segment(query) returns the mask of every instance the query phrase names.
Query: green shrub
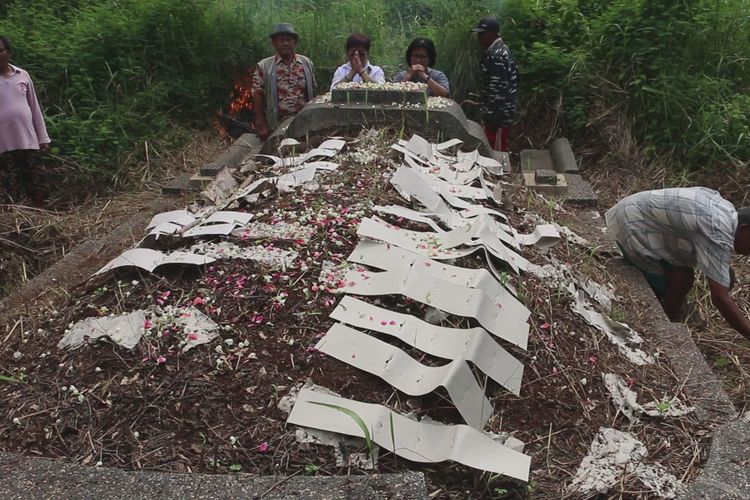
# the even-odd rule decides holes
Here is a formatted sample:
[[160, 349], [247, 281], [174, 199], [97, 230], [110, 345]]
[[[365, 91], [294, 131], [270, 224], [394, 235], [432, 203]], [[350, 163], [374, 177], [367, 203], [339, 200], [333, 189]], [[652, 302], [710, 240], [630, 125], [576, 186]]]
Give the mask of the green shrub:
[[[345, 60], [343, 42], [352, 31], [364, 31], [374, 40], [370, 59], [392, 75], [404, 65], [403, 52], [413, 36], [430, 36], [438, 49], [437, 67], [448, 73], [453, 97], [460, 102], [471, 101], [478, 89], [480, 49], [469, 30], [481, 16], [499, 16], [506, 40], [517, 61], [521, 76], [522, 119], [531, 120], [539, 108], [561, 108], [560, 127], [572, 137], [584, 132], [591, 123], [594, 104], [626, 109], [640, 145], [658, 156], [669, 154], [683, 166], [698, 168], [709, 163], [747, 164], [750, 159], [749, 116], [750, 88], [750, 0], [684, 0], [679, 2], [663, 0], [553, 0], [549, 2], [453, 0], [37, 0], [0, 2], [0, 31], [15, 41], [15, 61], [33, 74], [47, 115], [57, 155], [70, 162], [85, 180], [112, 180], [122, 171], [124, 158], [152, 139], [178, 142], [184, 126], [211, 122], [217, 110], [225, 110], [233, 79], [273, 51], [267, 36], [275, 22], [292, 21], [301, 35], [299, 51], [314, 59], [320, 92], [328, 89], [333, 70]], [[466, 113], [476, 118], [476, 107], [465, 102]]]

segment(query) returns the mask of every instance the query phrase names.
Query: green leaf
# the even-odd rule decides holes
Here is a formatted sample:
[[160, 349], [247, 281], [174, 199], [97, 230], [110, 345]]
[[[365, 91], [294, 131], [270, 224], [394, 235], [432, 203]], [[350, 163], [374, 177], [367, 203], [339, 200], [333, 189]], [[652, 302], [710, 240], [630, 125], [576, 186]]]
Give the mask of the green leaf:
[[730, 361], [727, 357], [722, 356], [718, 357], [714, 360], [714, 367], [717, 368], [725, 368], [730, 365]]
[[369, 457], [373, 459], [373, 448], [371, 436], [366, 424], [362, 418], [358, 414], [352, 410], [344, 407], [327, 403], [310, 401], [311, 403], [333, 409], [341, 412], [353, 419], [363, 432], [366, 443], [368, 449]]

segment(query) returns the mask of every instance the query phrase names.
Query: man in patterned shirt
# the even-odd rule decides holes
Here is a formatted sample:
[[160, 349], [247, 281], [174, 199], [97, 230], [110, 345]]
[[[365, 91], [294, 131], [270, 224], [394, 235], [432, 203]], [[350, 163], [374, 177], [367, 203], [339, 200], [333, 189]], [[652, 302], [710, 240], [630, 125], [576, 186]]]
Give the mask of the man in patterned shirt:
[[730, 266], [732, 251], [750, 256], [750, 207], [736, 209], [716, 191], [702, 187], [665, 189], [641, 192], [624, 198], [606, 213], [607, 227], [616, 240], [626, 259], [642, 271], [662, 303], [666, 313], [672, 321], [677, 320], [694, 279], [693, 267], [697, 267], [708, 279], [712, 302], [731, 326], [744, 336], [750, 339], [750, 323], [730, 295], [733, 278]]
[[295, 53], [299, 36], [290, 23], [280, 23], [275, 26], [270, 36], [275, 55], [264, 59], [259, 62], [253, 76], [252, 85], [253, 102], [255, 115], [255, 131], [264, 140], [284, 120], [298, 113], [314, 96], [316, 86], [313, 63], [307, 57]]
[[483, 80], [480, 94], [481, 100], [481, 110], [485, 133], [491, 148], [501, 151], [508, 151], [508, 140], [509, 128], [515, 117], [518, 87], [518, 74], [516, 65], [507, 46], [499, 34], [499, 24], [495, 18], [483, 18], [472, 31], [476, 34], [480, 45], [485, 51], [481, 66]]

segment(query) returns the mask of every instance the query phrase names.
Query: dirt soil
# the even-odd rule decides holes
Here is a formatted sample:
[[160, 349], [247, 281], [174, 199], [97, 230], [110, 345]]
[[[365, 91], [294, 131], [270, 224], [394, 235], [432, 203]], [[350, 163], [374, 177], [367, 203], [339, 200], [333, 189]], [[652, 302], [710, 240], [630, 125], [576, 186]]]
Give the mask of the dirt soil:
[[[0, 335], [0, 447], [6, 451], [64, 459], [83, 464], [180, 472], [279, 474], [343, 474], [364, 472], [351, 465], [337, 466], [332, 448], [296, 443], [294, 426], [285, 424], [286, 416], [276, 404], [294, 386], [309, 379], [348, 398], [383, 404], [396, 411], [458, 425], [462, 420], [444, 392], [417, 398], [400, 393], [383, 381], [315, 351], [314, 345], [332, 323], [328, 315], [340, 298], [337, 287], [319, 277], [325, 263], [342, 264], [357, 242], [356, 229], [361, 218], [372, 214], [372, 204], [403, 203], [388, 181], [398, 162], [389, 146], [398, 138], [389, 131], [363, 135], [334, 160], [342, 165], [337, 172], [317, 174], [318, 189], [274, 197], [258, 205], [242, 206], [256, 215], [256, 221], [272, 224], [289, 223], [315, 229], [310, 241], [280, 238], [261, 240], [264, 246], [298, 251], [299, 257], [291, 268], [275, 269], [241, 260], [220, 260], [204, 268], [165, 267], [152, 274], [124, 268], [81, 284], [55, 309], [19, 323], [22, 313], [7, 321]], [[453, 463], [418, 465], [381, 451], [377, 466], [380, 473], [409, 469], [425, 471], [433, 498], [574, 498], [566, 489], [600, 427], [613, 427], [633, 433], [648, 447], [647, 463], [659, 463], [679, 479], [690, 482], [706, 458], [709, 433], [689, 416], [665, 419], [645, 417], [642, 424], [633, 425], [613, 406], [601, 379], [605, 372], [621, 375], [644, 403], [679, 396], [681, 388], [665, 361], [639, 367], [628, 362], [603, 335], [570, 310], [570, 299], [544, 279], [509, 273], [509, 282], [532, 313], [528, 350], [499, 341], [527, 367], [519, 397], [490, 382], [486, 391], [497, 411], [485, 430], [508, 432], [527, 444], [524, 451], [533, 458], [529, 483], [494, 476]], [[188, 333], [172, 324], [154, 321], [144, 326], [149, 332], [133, 351], [102, 340], [70, 351], [58, 349], [57, 344], [71, 324], [85, 318], [126, 312], [146, 307], [195, 306], [221, 326], [221, 338], [183, 354], [178, 346]], [[541, 265], [555, 258], [580, 274], [603, 284], [610, 283], [605, 260], [591, 249], [562, 241], [547, 256], [525, 247], [524, 256]], [[555, 203], [517, 188], [513, 194], [517, 210], [507, 213], [513, 226], [523, 233], [533, 230], [529, 212], [551, 221], [565, 215]], [[629, 323], [638, 332], [648, 331], [648, 320], [630, 312], [638, 308], [623, 297], [612, 313], [613, 319]], [[650, 496], [649, 489], [627, 474], [608, 496], [634, 498]], [[400, 297], [386, 297], [382, 303], [395, 310], [424, 317], [425, 307]], [[403, 344], [397, 345], [426, 365], [444, 364]], [[458, 327], [478, 326], [471, 320], [449, 316], [443, 324]], [[454, 263], [468, 268], [486, 265], [479, 257], [466, 257]], [[164, 238], [158, 243], [163, 249], [190, 246]], [[240, 246], [257, 245], [257, 240], [229, 238]], [[257, 175], [273, 173], [268, 166]]]

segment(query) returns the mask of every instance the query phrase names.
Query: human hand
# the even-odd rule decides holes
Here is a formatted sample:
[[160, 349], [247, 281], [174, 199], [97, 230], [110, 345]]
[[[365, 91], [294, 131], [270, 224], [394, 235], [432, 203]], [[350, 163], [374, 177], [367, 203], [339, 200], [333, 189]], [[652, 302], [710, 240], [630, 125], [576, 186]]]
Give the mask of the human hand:
[[355, 53], [355, 54], [352, 59], [351, 63], [352, 69], [353, 70], [355, 74], [357, 74], [361, 75], [364, 70], [364, 67], [358, 53]]
[[426, 67], [420, 64], [415, 64], [411, 66], [410, 71], [413, 77], [414, 76], [418, 76], [422, 79], [427, 79]]
[[50, 143], [45, 143], [43, 144], [39, 144], [39, 148], [42, 152], [46, 153], [50, 151]]

